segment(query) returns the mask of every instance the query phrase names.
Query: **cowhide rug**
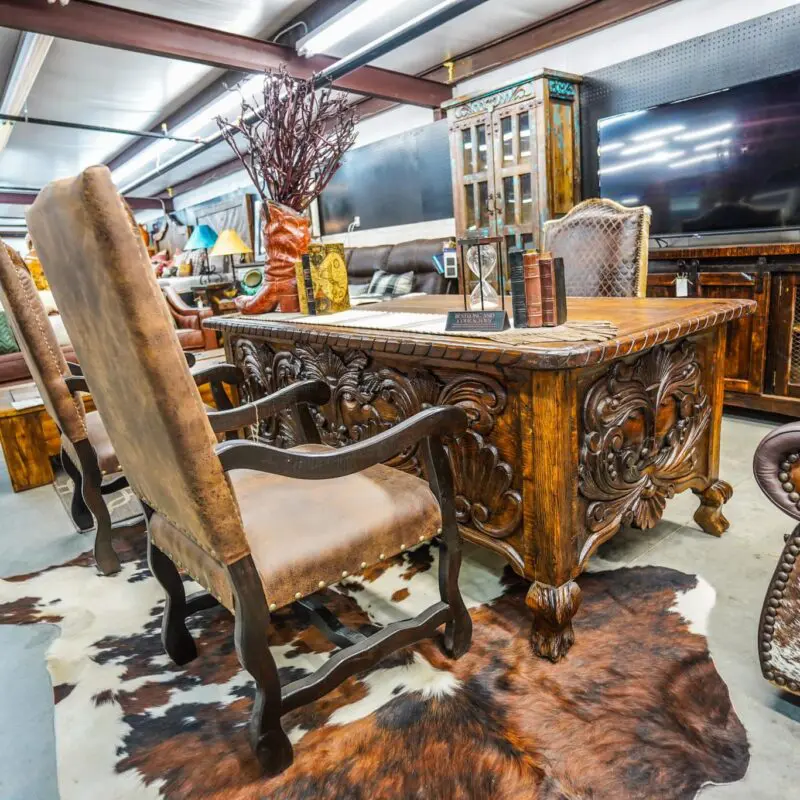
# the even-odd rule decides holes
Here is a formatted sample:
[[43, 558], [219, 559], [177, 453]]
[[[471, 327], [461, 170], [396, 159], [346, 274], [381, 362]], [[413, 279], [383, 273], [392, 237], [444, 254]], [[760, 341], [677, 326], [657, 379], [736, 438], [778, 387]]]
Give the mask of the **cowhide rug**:
[[[555, 798], [692, 798], [704, 784], [736, 781], [745, 774], [749, 758], [746, 734], [708, 652], [704, 628], [715, 594], [703, 579], [664, 568], [644, 567], [589, 573], [580, 578], [584, 602], [575, 622], [576, 643], [564, 662], [553, 664], [534, 658], [528, 646], [529, 615], [524, 602], [526, 586], [488, 552], [469, 547], [460, 580], [475, 623], [472, 650], [456, 663], [447, 659], [433, 640], [406, 649], [312, 704], [283, 718], [295, 748], [295, 763], [283, 776], [261, 779], [244, 736], [254, 687], [233, 653], [232, 618], [221, 608], [201, 613], [192, 627], [201, 655], [185, 668], [176, 668], [163, 653], [159, 638], [163, 593], [150, 575], [138, 542], [117, 577], [97, 576], [88, 554], [67, 564], [0, 582], [0, 621], [13, 624], [56, 623], [62, 631], [47, 654], [54, 690], [59, 785], [62, 800], [159, 798], [225, 800], [346, 798], [352, 800], [423, 798], [429, 800]], [[324, 601], [351, 626], [367, 631], [394, 618], [412, 615], [437, 598], [437, 547], [425, 545], [324, 594]], [[274, 615], [273, 650], [284, 680], [296, 678], [327, 659], [333, 647], [289, 608]]]

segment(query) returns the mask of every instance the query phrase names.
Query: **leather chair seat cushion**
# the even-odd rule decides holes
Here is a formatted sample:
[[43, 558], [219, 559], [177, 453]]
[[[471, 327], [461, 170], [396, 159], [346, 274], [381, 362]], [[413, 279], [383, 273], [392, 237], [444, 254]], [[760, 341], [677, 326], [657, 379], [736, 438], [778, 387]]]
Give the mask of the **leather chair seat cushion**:
[[112, 475], [122, 470], [100, 415], [96, 410], [86, 414], [86, 424], [89, 440], [97, 456], [99, 467], [104, 474]]
[[[436, 534], [441, 524], [439, 507], [426, 481], [393, 468], [378, 465], [351, 476], [329, 480], [309, 481], [283, 477], [250, 470], [234, 470], [228, 473], [240, 508], [246, 537], [269, 604], [280, 607], [320, 590], [320, 581], [327, 585], [341, 580], [344, 573], [355, 575], [370, 566]], [[180, 533], [160, 515], [154, 514], [149, 525], [155, 544], [228, 607], [233, 610], [232, 591], [221, 564]], [[320, 445], [304, 445], [295, 449], [307, 451], [331, 449]]]
[[203, 331], [198, 329], [184, 328], [178, 328], [176, 332], [182, 349], [186, 350], [203, 349], [205, 342]]

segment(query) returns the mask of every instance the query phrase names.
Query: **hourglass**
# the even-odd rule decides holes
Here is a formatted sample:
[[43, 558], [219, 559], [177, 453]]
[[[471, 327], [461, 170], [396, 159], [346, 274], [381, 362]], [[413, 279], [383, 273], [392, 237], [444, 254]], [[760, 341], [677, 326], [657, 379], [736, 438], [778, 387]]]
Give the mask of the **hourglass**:
[[462, 290], [465, 310], [488, 310], [505, 309], [504, 287], [503, 242], [501, 237], [485, 237], [487, 238], [464, 239], [459, 241], [462, 264]]

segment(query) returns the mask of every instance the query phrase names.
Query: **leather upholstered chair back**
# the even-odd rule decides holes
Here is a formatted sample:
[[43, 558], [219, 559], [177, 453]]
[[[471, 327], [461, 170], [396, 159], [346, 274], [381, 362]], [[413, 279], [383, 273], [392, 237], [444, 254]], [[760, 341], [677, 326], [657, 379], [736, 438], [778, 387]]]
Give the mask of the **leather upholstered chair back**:
[[138, 497], [171, 523], [179, 531], [223, 563], [234, 563], [249, 552], [243, 532], [239, 509], [229, 483], [214, 452], [215, 439], [198, 390], [188, 368], [139, 232], [106, 167], [91, 167], [77, 177], [53, 182], [43, 189], [27, 214], [29, 229], [92, 394], [124, 472]]
[[64, 378], [70, 374], [68, 366], [33, 280], [20, 255], [0, 240], [0, 298], [21, 350], [47, 410], [65, 437], [74, 443], [87, 438], [85, 410], [80, 396], [69, 391]]
[[651, 211], [647, 206], [629, 208], [605, 199], [589, 199], [575, 206], [562, 218], [544, 223], [543, 249], [564, 260], [566, 292], [568, 296], [599, 297], [644, 297], [646, 292], [648, 245]]

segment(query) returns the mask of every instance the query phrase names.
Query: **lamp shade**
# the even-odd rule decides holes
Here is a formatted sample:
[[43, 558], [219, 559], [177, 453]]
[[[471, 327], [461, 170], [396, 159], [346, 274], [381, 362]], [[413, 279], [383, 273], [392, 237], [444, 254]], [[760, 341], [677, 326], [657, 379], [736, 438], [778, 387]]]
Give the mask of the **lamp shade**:
[[237, 232], [233, 229], [225, 229], [218, 237], [214, 246], [210, 253], [211, 257], [235, 255], [246, 253], [252, 253], [252, 249], [244, 243]]
[[196, 226], [189, 239], [184, 246], [184, 250], [199, 250], [213, 247], [218, 237], [215, 231], [209, 226], [205, 224]]

